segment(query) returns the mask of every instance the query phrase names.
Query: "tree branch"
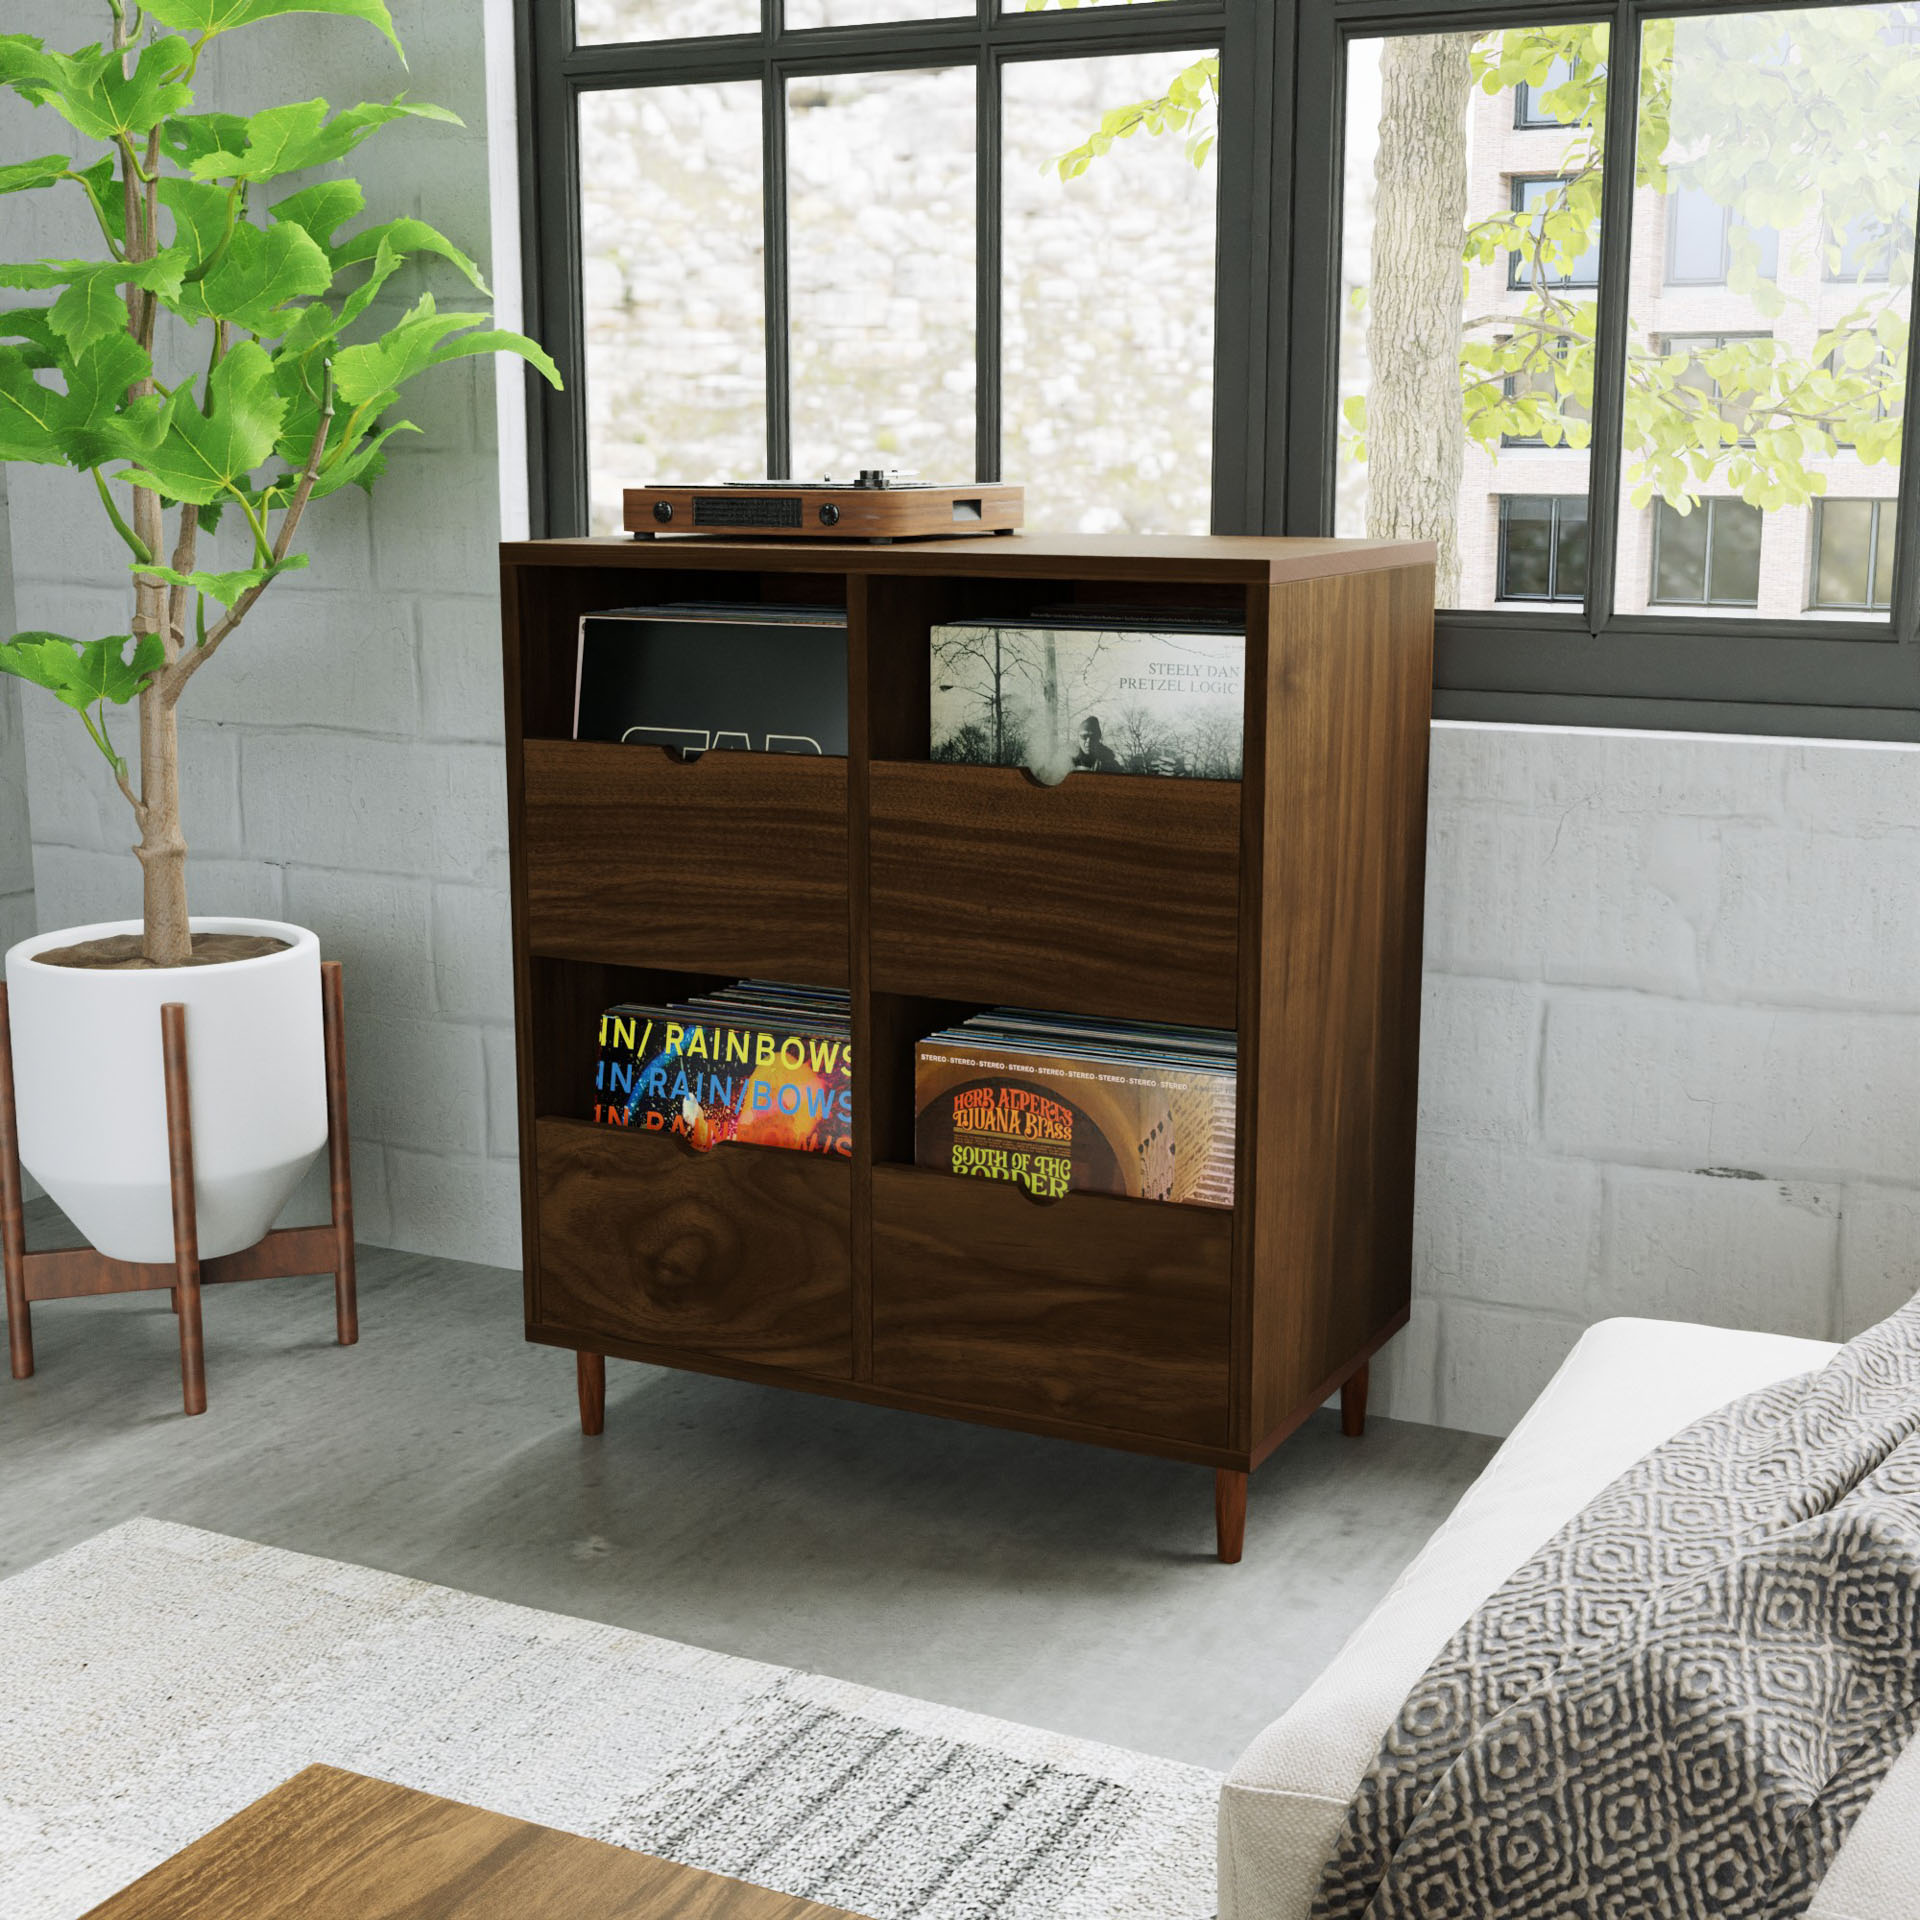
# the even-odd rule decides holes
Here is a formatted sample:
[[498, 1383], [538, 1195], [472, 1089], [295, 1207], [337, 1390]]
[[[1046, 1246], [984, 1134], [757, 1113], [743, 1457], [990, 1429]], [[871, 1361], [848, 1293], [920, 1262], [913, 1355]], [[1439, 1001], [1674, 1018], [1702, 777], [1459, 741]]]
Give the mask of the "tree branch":
[[[179, 537], [172, 560], [172, 571], [182, 575], [191, 574], [195, 565], [200, 510], [196, 504], [184, 503], [180, 509]], [[168, 663], [174, 660], [184, 648], [186, 639], [185, 624], [188, 587], [177, 583], [172, 586], [168, 599], [167, 632], [163, 637]]]

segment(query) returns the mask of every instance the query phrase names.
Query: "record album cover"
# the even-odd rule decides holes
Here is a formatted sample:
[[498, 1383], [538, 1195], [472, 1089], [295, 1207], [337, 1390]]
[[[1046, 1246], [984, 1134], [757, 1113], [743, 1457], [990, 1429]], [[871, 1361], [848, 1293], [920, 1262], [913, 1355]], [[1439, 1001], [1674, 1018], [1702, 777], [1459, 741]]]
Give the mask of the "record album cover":
[[1233, 1204], [1235, 1074], [1228, 1068], [1015, 1047], [960, 1029], [922, 1041], [916, 1047], [916, 1163], [965, 1176], [1016, 1181], [1038, 1197], [1054, 1198], [1076, 1190], [1220, 1207]]
[[1155, 629], [1089, 625], [980, 622], [942, 625], [931, 630], [931, 757], [934, 761], [1025, 766], [1043, 783], [1056, 784], [1071, 772], [1088, 771], [1219, 779], [1242, 776], [1245, 635], [1217, 628]]
[[602, 1124], [670, 1134], [703, 1151], [730, 1141], [848, 1157], [852, 1150], [851, 1046], [843, 996], [756, 995], [746, 983], [724, 994], [673, 1006], [618, 1005], [600, 1015], [593, 1118]]
[[845, 756], [847, 749], [847, 636], [843, 608], [688, 605], [633, 609], [586, 616], [581, 623], [574, 729], [575, 738], [659, 745], [687, 754], [724, 750]]

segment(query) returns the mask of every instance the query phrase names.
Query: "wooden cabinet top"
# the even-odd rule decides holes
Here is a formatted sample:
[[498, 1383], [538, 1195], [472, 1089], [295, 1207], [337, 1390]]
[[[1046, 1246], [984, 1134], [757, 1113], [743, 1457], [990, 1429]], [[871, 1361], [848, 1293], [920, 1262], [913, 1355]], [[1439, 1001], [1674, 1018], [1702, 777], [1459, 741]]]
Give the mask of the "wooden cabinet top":
[[661, 567], [696, 570], [1051, 578], [1067, 576], [1090, 580], [1261, 584], [1286, 582], [1434, 564], [1435, 548], [1428, 542], [1239, 536], [1064, 535], [1026, 533], [879, 544], [792, 539], [776, 541], [667, 535], [645, 540], [619, 536], [504, 543], [500, 552], [505, 565], [584, 568]]

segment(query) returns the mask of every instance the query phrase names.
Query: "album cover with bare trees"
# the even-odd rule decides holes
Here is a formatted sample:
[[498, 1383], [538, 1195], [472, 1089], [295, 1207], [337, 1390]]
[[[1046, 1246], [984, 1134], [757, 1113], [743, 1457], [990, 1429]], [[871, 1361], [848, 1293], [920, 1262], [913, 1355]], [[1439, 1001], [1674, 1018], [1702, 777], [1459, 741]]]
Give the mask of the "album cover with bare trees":
[[1025, 767], [1047, 785], [1080, 771], [1237, 780], [1243, 769], [1245, 636], [1219, 627], [1135, 626], [1049, 622], [977, 622], [937, 625], [931, 632], [931, 758], [936, 761]]

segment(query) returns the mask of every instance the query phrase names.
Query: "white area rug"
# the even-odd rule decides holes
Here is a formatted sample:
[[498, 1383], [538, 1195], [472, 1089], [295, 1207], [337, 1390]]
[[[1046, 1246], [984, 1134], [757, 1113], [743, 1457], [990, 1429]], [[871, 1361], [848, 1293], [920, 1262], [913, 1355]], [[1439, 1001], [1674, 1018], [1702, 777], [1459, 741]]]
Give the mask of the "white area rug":
[[0, 1914], [7, 1920], [72, 1920], [310, 1763], [324, 1762], [890, 1920], [1199, 1920], [1214, 1913], [1214, 1813], [1220, 1778], [1210, 1772], [827, 1679], [160, 1522], [140, 1519], [0, 1584]]

